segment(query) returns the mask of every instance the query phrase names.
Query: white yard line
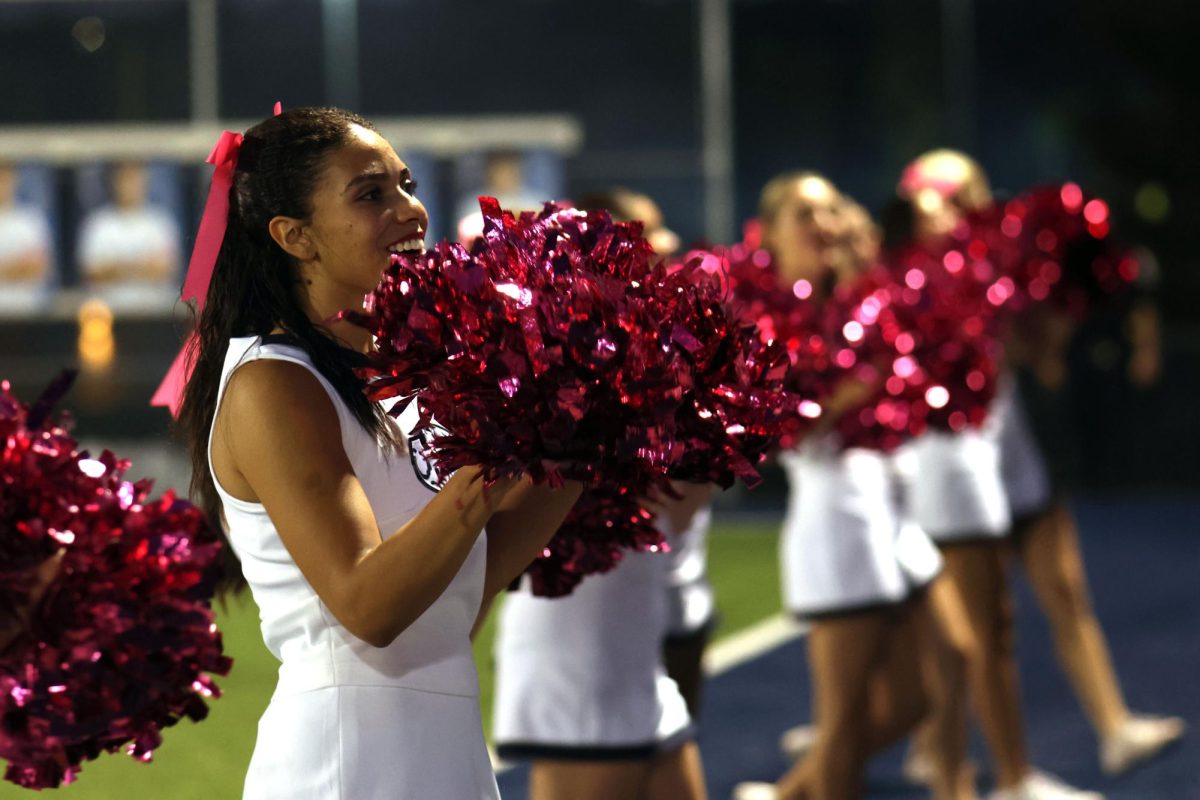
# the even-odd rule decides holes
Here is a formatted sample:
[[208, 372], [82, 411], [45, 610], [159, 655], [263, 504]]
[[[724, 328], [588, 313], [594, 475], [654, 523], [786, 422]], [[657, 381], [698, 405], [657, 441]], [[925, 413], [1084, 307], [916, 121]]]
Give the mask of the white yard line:
[[[707, 676], [712, 678], [754, 659], [807, 633], [807, 627], [786, 614], [774, 614], [707, 647], [704, 659], [704, 669]], [[500, 761], [489, 744], [489, 752], [494, 770], [499, 774], [512, 768], [514, 764]]]
[[807, 627], [787, 614], [775, 614], [720, 640], [707, 648], [704, 660], [705, 673], [710, 677], [715, 677], [803, 635], [807, 632]]

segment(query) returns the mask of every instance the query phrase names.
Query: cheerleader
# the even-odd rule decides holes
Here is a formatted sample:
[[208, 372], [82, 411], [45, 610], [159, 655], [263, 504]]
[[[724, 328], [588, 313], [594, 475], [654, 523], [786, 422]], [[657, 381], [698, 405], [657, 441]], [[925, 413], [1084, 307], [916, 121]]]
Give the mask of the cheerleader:
[[498, 793], [481, 730], [476, 676], [468, 634], [484, 601], [514, 579], [550, 538], [579, 495], [577, 484], [560, 490], [533, 487], [523, 480], [501, 480], [485, 491], [474, 467], [440, 478], [424, 468], [419, 442], [366, 397], [354, 371], [371, 343], [365, 330], [334, 319], [339, 310], [360, 307], [396, 251], [421, 250], [428, 219], [407, 166], [367, 120], [337, 109], [297, 108], [266, 120], [241, 135], [226, 134], [214, 153], [217, 171], [186, 287], [201, 283], [197, 353], [180, 414], [194, 464], [193, 488], [213, 519], [222, 526], [260, 611], [265, 645], [281, 662], [275, 693], [261, 720], [244, 790], [246, 799], [297, 798], [497, 798]]
[[[1003, 376], [990, 420], [982, 434], [956, 446], [961, 453], [975, 447], [977, 476], [966, 483], [991, 501], [995, 484], [999, 482], [1012, 535], [980, 524], [987, 519], [949, 498], [952, 491], [961, 493], [962, 481], [954, 485], [946, 472], [920, 473], [926, 491], [943, 497], [927, 498], [925, 513], [936, 516], [939, 505], [948, 567], [965, 594], [976, 626], [992, 657], [984, 666], [990, 689], [976, 693], [980, 716], [995, 755], [1002, 788], [995, 797], [1097, 797], [1094, 793], [1075, 792], [1027, 766], [1021, 734], [1015, 661], [1011, 646], [1011, 602], [1007, 585], [1005, 557], [1013, 552], [1025, 570], [1041, 608], [1051, 622], [1059, 660], [1101, 743], [1100, 760], [1105, 774], [1117, 774], [1160, 751], [1184, 732], [1182, 720], [1131, 714], [1125, 705], [1100, 626], [1092, 610], [1074, 521], [1064, 501], [1051, 490], [1045, 462], [1030, 433], [1013, 372]], [[933, 242], [950, 231], [967, 211], [982, 209], [993, 202], [987, 178], [977, 163], [959, 152], [941, 150], [922, 155], [906, 169], [899, 192], [911, 202], [917, 238]], [[1007, 359], [1011, 365], [1025, 363], [1048, 384], [1059, 384], [1065, 377], [1064, 354], [1072, 329], [1066, 318], [1039, 308], [1018, 322], [1007, 344]], [[980, 542], [964, 542], [963, 532], [982, 534]], [[924, 466], [941, 461], [931, 447]], [[954, 519], [960, 520], [957, 535], [949, 530]], [[928, 480], [930, 475], [944, 479], [942, 487]], [[1024, 778], [1014, 785], [1011, 781], [1024, 770]]]
[[[736, 800], [859, 797], [866, 757], [906, 734], [927, 713], [928, 697], [919, 653], [924, 646], [946, 653], [945, 667], [961, 677], [964, 627], [937, 620], [930, 611], [934, 603], [954, 607], [955, 599], [944, 582], [936, 580], [942, 561], [925, 533], [902, 517], [892, 458], [876, 450], [843, 446], [832, 432], [811, 434], [799, 448], [780, 456], [791, 487], [780, 545], [784, 600], [789, 611], [811, 623], [808, 644], [816, 720], [810, 750], [777, 784], [743, 783], [735, 791]], [[872, 248], [847, 246], [858, 241], [845, 227], [856, 212], [828, 180], [814, 173], [792, 173], [776, 178], [763, 189], [760, 207], [764, 246], [771, 254], [780, 280], [787, 285], [806, 280], [817, 303], [829, 295], [838, 281], [855, 279]], [[965, 724], [960, 708], [957, 720], [950, 714], [941, 716], [942, 763], [936, 787], [938, 798], [974, 798], [973, 781], [964, 766]], [[835, 393], [825, 410], [833, 418], [867, 399], [869, 387], [850, 385]]]
[[[647, 800], [701, 800], [707, 794], [688, 701], [664, 665], [664, 652], [672, 653], [668, 635], [678, 621], [698, 624], [696, 630], [706, 636], [712, 607], [701, 537], [707, 528], [709, 487], [680, 486], [684, 499], [650, 503], [672, 552], [629, 552], [612, 572], [588, 577], [568, 596], [554, 599], [533, 596], [527, 579], [508, 595], [499, 614], [496, 644], [494, 743], [501, 759], [530, 761], [530, 800], [607, 800], [615, 797]], [[608, 210], [619, 221], [642, 220], [647, 241], [663, 258], [678, 249], [678, 238], [664, 225], [658, 207], [646, 196], [619, 189], [584, 197], [577, 206], [585, 211]], [[676, 668], [698, 703], [703, 642], [693, 635]]]
[[[667, 673], [677, 684], [693, 719], [698, 719], [703, 691], [703, 657], [716, 621], [715, 595], [707, 576], [707, 539], [712, 517], [710, 498], [715, 487], [683, 484], [674, 486], [681, 497], [678, 501], [665, 501], [655, 509], [657, 522], [670, 545], [666, 574], [667, 624], [663, 647], [663, 659]], [[680, 249], [680, 239], [664, 222], [662, 212], [654, 201], [646, 195], [623, 188], [585, 195], [577, 206], [583, 210], [608, 210], [617, 221], [640, 221], [643, 226], [643, 234], [659, 257], [670, 258]]]

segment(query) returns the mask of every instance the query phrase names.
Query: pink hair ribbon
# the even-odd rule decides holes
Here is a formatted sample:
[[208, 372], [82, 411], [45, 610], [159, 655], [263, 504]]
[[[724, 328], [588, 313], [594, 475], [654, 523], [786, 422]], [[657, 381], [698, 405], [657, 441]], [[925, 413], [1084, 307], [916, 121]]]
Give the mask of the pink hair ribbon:
[[[229, 210], [229, 196], [243, 138], [242, 134], [224, 130], [206, 161], [215, 166], [209, 192], [183, 286], [182, 300], [196, 299], [198, 313], [203, 310], [215, 264], [224, 238]], [[186, 385], [198, 354], [198, 338], [193, 330], [151, 400], [151, 406], [167, 406], [172, 415], [177, 417]]]
[[944, 199], [953, 196], [962, 186], [961, 182], [933, 174], [927, 169], [922, 169], [918, 163], [911, 163], [905, 168], [898, 186], [898, 192], [901, 197], [914, 198], [920, 192], [927, 189], [931, 189]]

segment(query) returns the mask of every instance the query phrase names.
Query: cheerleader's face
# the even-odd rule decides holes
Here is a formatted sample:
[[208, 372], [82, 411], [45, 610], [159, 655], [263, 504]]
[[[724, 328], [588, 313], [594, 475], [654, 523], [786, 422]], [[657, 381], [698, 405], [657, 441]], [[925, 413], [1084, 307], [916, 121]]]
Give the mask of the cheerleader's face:
[[773, 255], [782, 280], [789, 283], [802, 279], [815, 283], [822, 279], [830, 264], [829, 251], [836, 246], [841, 238], [840, 210], [843, 202], [840, 194], [832, 184], [823, 178], [811, 176], [797, 182], [794, 188], [764, 232], [764, 241]]
[[363, 296], [374, 289], [394, 252], [423, 252], [428, 220], [426, 209], [415, 195], [416, 184], [406, 164], [399, 158], [390, 144], [375, 132], [355, 125], [351, 129], [348, 143], [331, 153], [326, 160], [323, 173], [312, 198], [312, 215], [301, 227], [304, 249], [297, 259], [309, 291], [318, 307], [350, 308], [360, 306]]
[[946, 197], [933, 188], [920, 190], [915, 196], [913, 205], [915, 212], [915, 233], [919, 241], [936, 241], [950, 234], [962, 217], [962, 211], [953, 201], [953, 197]]

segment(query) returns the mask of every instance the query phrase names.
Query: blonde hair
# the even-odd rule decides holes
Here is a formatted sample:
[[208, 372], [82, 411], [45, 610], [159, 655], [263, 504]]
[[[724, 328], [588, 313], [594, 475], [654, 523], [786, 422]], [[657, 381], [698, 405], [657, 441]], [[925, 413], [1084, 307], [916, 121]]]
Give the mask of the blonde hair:
[[924, 153], [912, 161], [905, 169], [899, 189], [901, 195], [915, 200], [921, 191], [932, 189], [946, 198], [954, 198], [961, 208], [971, 211], [983, 209], [993, 203], [993, 195], [987, 175], [979, 163], [965, 153], [947, 148], [941, 148]]
[[837, 193], [836, 187], [830, 180], [820, 173], [809, 170], [799, 170], [780, 174], [772, 179], [765, 185], [760, 194], [759, 205], [759, 219], [764, 227], [770, 227], [787, 201], [793, 189], [804, 182], [816, 180], [827, 184], [831, 190]]

